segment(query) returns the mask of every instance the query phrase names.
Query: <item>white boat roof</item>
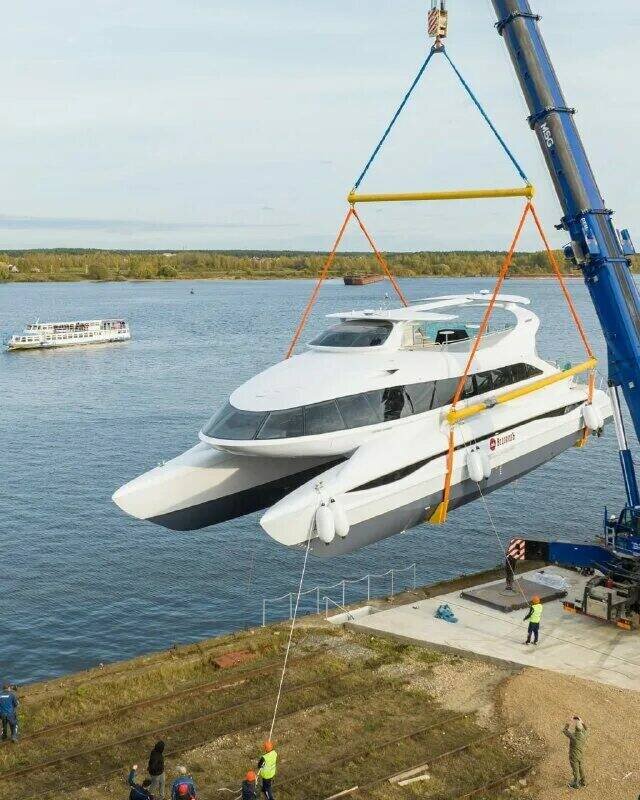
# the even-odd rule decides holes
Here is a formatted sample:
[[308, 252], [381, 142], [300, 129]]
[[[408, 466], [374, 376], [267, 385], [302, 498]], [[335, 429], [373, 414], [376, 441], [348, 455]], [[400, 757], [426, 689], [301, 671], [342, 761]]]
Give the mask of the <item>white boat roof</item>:
[[432, 312], [420, 310], [414, 306], [395, 309], [385, 309], [342, 312], [334, 313], [327, 315], [327, 318], [338, 318], [344, 320], [375, 320], [398, 321], [414, 320], [421, 321], [448, 321], [456, 319], [457, 315], [436, 314]]
[[[449, 321], [457, 319], [459, 315], [452, 315], [433, 313], [436, 309], [461, 307], [468, 306], [478, 301], [482, 304], [487, 304], [491, 297], [491, 293], [487, 291], [465, 294], [440, 296], [417, 302], [407, 307], [388, 309], [367, 309], [358, 311], [340, 312], [330, 314], [326, 317], [347, 320], [364, 320], [409, 321], [413, 320], [433, 322], [442, 321]], [[530, 305], [530, 299], [515, 295], [499, 294], [495, 301], [505, 308], [507, 304]]]
[[[334, 318], [367, 320], [380, 319], [397, 323], [389, 337], [381, 346], [368, 348], [334, 348], [311, 345], [307, 350], [256, 375], [233, 392], [229, 401], [236, 408], [253, 411], [267, 411], [298, 407], [376, 389], [461, 376], [465, 368], [472, 339], [445, 348], [407, 349], [402, 344], [404, 322], [423, 319], [432, 307], [478, 307], [487, 305], [488, 297], [484, 294], [468, 294], [442, 298], [407, 308], [366, 312], [345, 312], [329, 315]], [[539, 319], [531, 310], [524, 308], [526, 298], [518, 298], [521, 302], [513, 302], [511, 295], [501, 295], [498, 306], [514, 315], [515, 324], [484, 337], [474, 360], [471, 373], [522, 362], [537, 363], [536, 341]], [[441, 316], [434, 314], [435, 320], [440, 322]]]

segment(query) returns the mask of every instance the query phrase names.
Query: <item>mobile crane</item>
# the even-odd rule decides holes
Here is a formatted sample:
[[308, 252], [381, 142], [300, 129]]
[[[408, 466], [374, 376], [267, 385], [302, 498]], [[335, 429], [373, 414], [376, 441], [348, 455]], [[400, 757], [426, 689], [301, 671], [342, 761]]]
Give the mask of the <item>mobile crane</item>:
[[575, 122], [575, 109], [568, 106], [540, 31], [540, 16], [532, 11], [529, 0], [492, 0], [497, 17], [496, 29], [505, 42], [530, 112], [528, 120], [538, 139], [564, 214], [557, 228], [569, 233], [570, 243], [565, 249], [565, 255], [582, 273], [606, 341], [608, 357], [608, 381], [627, 502], [619, 516], [609, 516], [605, 508], [604, 535], [596, 545], [579, 545], [518, 540], [515, 545], [525, 556], [598, 573], [588, 583], [582, 598], [564, 605], [569, 609], [614, 622], [622, 627], [637, 627], [640, 619], [640, 496], [636, 474], [620, 407], [620, 393], [624, 397], [636, 434], [640, 440], [640, 296], [632, 275], [630, 258], [635, 252], [628, 230], [617, 231], [612, 220], [613, 213], [604, 203]]

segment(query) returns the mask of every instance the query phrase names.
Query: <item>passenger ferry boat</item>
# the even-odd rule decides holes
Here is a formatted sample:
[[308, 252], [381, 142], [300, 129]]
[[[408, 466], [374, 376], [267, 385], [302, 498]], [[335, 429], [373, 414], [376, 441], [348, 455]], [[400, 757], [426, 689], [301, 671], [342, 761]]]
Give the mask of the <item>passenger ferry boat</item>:
[[119, 319], [40, 323], [40, 321], [27, 325], [22, 333], [12, 335], [7, 342], [8, 351], [49, 348], [126, 341], [131, 338], [129, 327], [126, 321]]
[[[185, 453], [135, 479], [115, 492], [113, 500], [128, 514], [177, 530], [197, 529], [266, 508], [260, 524], [273, 539], [290, 547], [310, 543], [316, 555], [343, 554], [414, 527], [432, 517], [443, 497], [451, 429], [446, 419], [479, 328], [451, 311], [484, 312], [489, 294], [482, 293], [434, 298], [407, 308], [344, 312], [331, 315], [334, 324], [309, 344], [307, 351], [273, 366], [237, 388], [226, 405], [200, 430], [200, 443]], [[506, 325], [483, 335], [458, 408], [484, 403], [486, 410], [453, 428], [455, 451], [451, 479], [450, 509], [454, 509], [525, 475], [582, 441], [585, 428], [599, 432], [612, 413], [609, 395], [596, 389], [590, 404], [588, 388], [556, 365], [539, 357], [535, 343], [539, 320], [524, 298], [501, 294], [497, 305], [506, 315]], [[545, 379], [549, 385], [501, 405], [502, 395]]]

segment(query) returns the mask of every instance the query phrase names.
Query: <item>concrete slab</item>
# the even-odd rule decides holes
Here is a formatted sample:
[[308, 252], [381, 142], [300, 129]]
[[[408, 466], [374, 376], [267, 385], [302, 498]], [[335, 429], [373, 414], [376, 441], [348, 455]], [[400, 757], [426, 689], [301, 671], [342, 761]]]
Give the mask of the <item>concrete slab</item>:
[[[348, 627], [364, 632], [424, 645], [430, 648], [475, 655], [484, 659], [518, 665], [525, 665], [572, 675], [627, 689], [640, 690], [640, 633], [624, 631], [596, 620], [566, 613], [559, 600], [545, 604], [538, 646], [524, 646], [527, 625], [522, 618], [484, 607], [453, 592], [418, 602], [375, 613], [356, 622], [348, 623]], [[572, 572], [553, 567], [546, 569], [565, 578], [570, 584], [569, 599], [581, 597], [586, 579]], [[451, 606], [459, 620], [456, 625], [434, 618], [437, 608], [444, 601]], [[496, 581], [486, 586], [504, 586], [504, 581]], [[525, 573], [522, 577], [531, 577], [533, 573]]]
[[461, 596], [464, 598], [500, 611], [507, 613], [528, 608], [531, 598], [537, 595], [543, 604], [566, 597], [567, 592], [556, 589], [519, 577], [517, 581], [517, 587], [512, 590], [507, 590], [504, 581], [497, 583], [470, 588], [462, 591]]

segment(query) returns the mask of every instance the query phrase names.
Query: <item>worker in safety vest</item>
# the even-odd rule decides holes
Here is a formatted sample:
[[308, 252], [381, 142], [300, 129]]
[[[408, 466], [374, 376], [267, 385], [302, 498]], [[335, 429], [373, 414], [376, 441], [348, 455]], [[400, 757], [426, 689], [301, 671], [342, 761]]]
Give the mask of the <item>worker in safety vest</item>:
[[271, 740], [264, 742], [263, 754], [258, 763], [258, 773], [261, 779], [261, 790], [267, 800], [274, 800], [272, 789], [272, 782], [276, 775], [277, 753]]
[[567, 722], [563, 730], [564, 735], [568, 737], [570, 741], [569, 750], [569, 759], [574, 778], [573, 782], [569, 784], [570, 788], [577, 789], [586, 786], [586, 779], [583, 764], [584, 752], [587, 736], [587, 730], [586, 726], [579, 716], [574, 716], [570, 722]]
[[539, 629], [543, 611], [543, 607], [538, 596], [533, 596], [531, 600], [529, 611], [524, 620], [529, 622], [527, 638], [525, 642], [526, 646], [530, 644], [533, 636], [533, 644], [538, 645]]

